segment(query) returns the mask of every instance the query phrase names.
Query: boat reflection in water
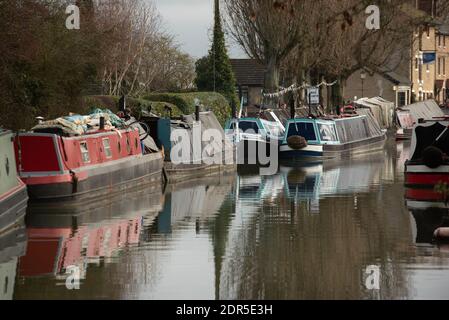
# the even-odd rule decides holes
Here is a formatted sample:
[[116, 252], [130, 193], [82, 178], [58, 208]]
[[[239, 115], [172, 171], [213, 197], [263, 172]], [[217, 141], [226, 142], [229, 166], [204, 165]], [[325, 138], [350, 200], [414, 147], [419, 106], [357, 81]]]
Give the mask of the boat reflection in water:
[[[100, 271], [105, 264], [114, 263], [123, 250], [139, 244], [143, 224], [153, 221], [162, 208], [163, 200], [161, 188], [153, 188], [149, 194], [148, 189], [130, 191], [111, 199], [104, 199], [95, 204], [91, 203], [85, 206], [71, 207], [64, 208], [57, 205], [53, 207], [49, 204], [31, 204], [27, 217], [27, 229], [28, 241], [26, 253], [19, 261], [18, 274], [20, 284], [16, 286], [15, 299], [25, 298], [40, 299], [44, 298], [55, 299], [74, 298], [78, 297], [89, 298], [100, 298], [110, 296], [107, 289], [108, 283], [99, 283], [95, 281], [96, 273]], [[79, 275], [82, 289], [70, 291], [66, 287], [66, 280], [73, 271], [75, 266]], [[48, 296], [42, 295], [44, 291]]]
[[18, 262], [19, 257], [23, 256], [25, 253], [27, 241], [25, 224], [22, 220], [22, 223], [7, 232], [0, 235], [0, 300], [12, 300], [13, 296]]
[[197, 224], [203, 222], [218, 212], [223, 204], [227, 196], [230, 194], [235, 176], [226, 174], [228, 175], [217, 175], [203, 179], [196, 179], [192, 181], [170, 185], [166, 191], [164, 208], [158, 217], [155, 231], [159, 234], [170, 234], [173, 227], [194, 221], [197, 229], [201, 226]]
[[[191, 281], [191, 285], [198, 285], [200, 277], [205, 276], [201, 266], [202, 261], [207, 264], [212, 261], [207, 250], [203, 251], [207, 257], [203, 260], [201, 255], [189, 256], [185, 254], [190, 249], [197, 249], [202, 246], [211, 247], [209, 238], [203, 236], [207, 231], [210, 219], [219, 213], [222, 206], [233, 187], [234, 175], [227, 177], [216, 176], [183, 184], [168, 186], [163, 199], [160, 194], [148, 194], [143, 191], [117, 199], [113, 205], [97, 208], [85, 213], [79, 207], [77, 215], [46, 213], [43, 206], [32, 206], [28, 222], [28, 234], [29, 238], [27, 254], [20, 260], [19, 283], [16, 287], [15, 299], [35, 298], [40, 299], [133, 299], [152, 298], [153, 292], [157, 293], [158, 297], [173, 298], [177, 292], [176, 288], [165, 294], [159, 285], [165, 286], [168, 281], [171, 285], [182, 287], [182, 281]], [[77, 266], [81, 272], [80, 290], [70, 290], [66, 289], [67, 268]], [[179, 232], [197, 235], [194, 240], [177, 242]], [[197, 271], [197, 277], [191, 275], [192, 269]], [[185, 264], [191, 263], [191, 269]], [[179, 258], [184, 263], [177, 263]], [[198, 246], [192, 246], [195, 242]]]
[[[216, 297], [223, 299], [373, 299], [404, 298], [408, 296], [404, 275], [397, 265], [396, 261], [408, 256], [411, 236], [408, 220], [402, 201], [398, 201], [403, 195], [403, 188], [395, 183], [396, 165], [394, 156], [381, 154], [338, 164], [326, 163], [322, 165], [299, 168], [283, 167], [278, 175], [271, 177], [261, 177], [241, 174], [238, 183], [236, 199], [236, 215], [229, 227], [225, 256], [220, 267], [219, 284]], [[365, 288], [363, 275], [368, 265], [378, 265], [382, 271], [380, 291]]]
[[449, 242], [435, 239], [434, 236], [436, 229], [449, 227], [449, 206], [445, 201], [441, 201], [441, 195], [426, 189], [408, 189], [406, 193], [406, 199], [407, 207], [410, 213], [411, 227], [413, 231], [413, 238], [415, 245], [415, 251], [414, 258], [408, 263], [407, 268], [409, 276], [409, 281], [417, 288], [415, 298], [420, 299], [448, 299], [449, 273]]
[[[431, 244], [431, 230], [444, 222], [444, 213], [413, 212], [405, 206], [403, 169], [398, 164], [402, 152], [393, 145], [386, 152], [345, 162], [325, 162], [319, 165], [298, 167], [283, 165], [275, 176], [260, 176], [258, 168], [251, 172], [243, 166], [236, 177], [215, 177], [167, 187], [164, 198], [152, 203], [142, 195], [117, 200], [121, 205], [117, 210], [113, 207], [90, 214], [84, 214], [81, 206], [75, 218], [64, 219], [45, 213], [30, 215], [29, 244], [26, 257], [21, 259], [14, 294], [14, 298], [101, 299], [305, 299], [371, 299], [448, 298], [448, 254], [443, 244]], [[69, 264], [78, 266], [84, 271], [80, 290], [67, 290], [65, 286], [65, 269]], [[365, 286], [366, 268], [373, 265], [380, 268], [380, 290], [371, 290]], [[136, 206], [135, 214], [123, 210], [128, 206]], [[96, 212], [93, 203], [90, 211]]]

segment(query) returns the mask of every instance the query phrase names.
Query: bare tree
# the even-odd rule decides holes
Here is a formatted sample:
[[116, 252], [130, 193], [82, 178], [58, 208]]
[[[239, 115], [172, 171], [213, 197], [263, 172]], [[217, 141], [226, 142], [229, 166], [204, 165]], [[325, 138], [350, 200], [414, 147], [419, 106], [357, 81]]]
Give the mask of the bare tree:
[[231, 34], [236, 41], [245, 51], [249, 56], [258, 60], [267, 66], [267, 70], [265, 82], [265, 88], [268, 90], [276, 90], [279, 85], [279, 69], [283, 61], [291, 52], [295, 47], [300, 50], [306, 46], [307, 39], [314, 23], [315, 17], [319, 12], [320, 5], [324, 0], [309, 1], [289, 0], [280, 1], [266, 0], [225, 0], [228, 16], [227, 20]]
[[175, 80], [173, 78], [176, 69], [178, 75], [185, 78], [177, 84], [182, 88], [190, 86], [194, 78], [193, 73], [194, 67], [192, 59], [181, 52], [172, 37], [163, 32], [162, 21], [153, 3], [148, 1], [138, 0], [97, 0], [97, 22], [100, 30], [104, 30], [107, 46], [106, 44], [103, 56], [104, 63], [103, 78], [102, 82], [109, 95], [118, 95], [125, 94], [139, 96], [155, 88], [159, 90], [164, 89], [173, 89]]
[[[362, 66], [377, 66], [386, 65], [387, 60], [409, 41], [408, 34], [419, 23], [417, 17], [407, 15], [406, 5], [416, 3], [411, 0], [317, 0], [313, 1], [287, 0], [224, 0], [228, 11], [228, 25], [232, 36], [249, 56], [258, 60], [267, 66], [266, 89], [271, 91], [278, 89], [279, 79], [279, 70], [282, 65], [287, 66], [290, 77], [301, 82], [307, 78], [307, 72], [318, 67], [324, 72], [338, 77], [346, 78]], [[368, 15], [364, 12], [368, 6], [375, 4], [381, 9], [381, 30], [368, 30], [365, 25]]]

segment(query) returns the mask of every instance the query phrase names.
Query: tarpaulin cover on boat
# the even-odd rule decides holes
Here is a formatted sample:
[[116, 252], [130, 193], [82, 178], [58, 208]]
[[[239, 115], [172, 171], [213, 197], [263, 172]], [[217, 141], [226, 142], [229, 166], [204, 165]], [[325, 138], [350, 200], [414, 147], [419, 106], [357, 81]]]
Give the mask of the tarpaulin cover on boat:
[[111, 130], [121, 128], [125, 125], [124, 121], [114, 114], [109, 110], [94, 109], [89, 115], [72, 115], [43, 122], [32, 128], [32, 131], [37, 132], [48, 132], [52, 130], [56, 133], [72, 136], [84, 135], [93, 129], [98, 129], [101, 117], [105, 118], [105, 130]]
[[149, 150], [153, 152], [158, 152], [159, 150], [154, 140], [149, 134], [145, 137], [147, 128], [144, 128], [141, 123], [137, 122], [135, 118], [131, 117], [131, 119], [125, 123], [134, 129], [138, 129], [140, 134], [141, 139], [145, 138], [142, 142], [145, 147]]
[[357, 117], [337, 119], [335, 121], [338, 133], [341, 143], [346, 143], [358, 141], [363, 140], [374, 137], [382, 136], [383, 134], [382, 130], [374, 117], [370, 112], [366, 115]]
[[363, 98], [358, 100], [354, 102], [358, 108], [356, 113], [362, 114], [366, 114], [370, 112], [375, 117], [381, 128], [386, 129], [393, 127], [394, 123], [393, 118], [395, 107], [394, 103], [386, 100], [380, 97], [375, 97], [373, 98]]
[[[221, 142], [214, 141], [202, 141], [202, 150], [208, 152], [210, 157], [216, 154], [220, 149], [219, 153], [223, 152], [226, 150], [232, 150], [233, 146], [225, 137], [224, 131], [218, 120], [213, 112], [200, 112], [201, 132], [201, 136], [204, 137], [204, 133], [208, 130], [213, 129], [220, 133], [221, 137]], [[193, 141], [193, 127], [200, 124], [195, 122], [195, 115], [183, 115], [183, 122], [176, 121], [172, 123], [172, 129], [177, 129], [182, 128], [186, 129], [190, 139], [189, 141], [183, 141], [180, 143], [187, 143], [190, 145], [186, 148], [190, 148], [192, 155], [193, 153], [193, 144], [189, 142]], [[232, 152], [229, 152], [228, 155], [232, 155]], [[198, 161], [202, 159], [193, 159]], [[173, 144], [179, 143], [178, 141]]]
[[407, 119], [404, 123], [401, 122], [401, 126], [404, 128], [410, 128], [405, 125], [409, 125], [410, 119], [408, 119], [404, 116], [405, 113], [409, 113], [413, 122], [417, 123], [419, 119], [431, 120], [437, 117], [444, 117], [445, 115], [444, 113], [438, 105], [434, 100], [428, 100], [426, 101], [420, 102], [410, 105], [404, 107], [399, 110], [401, 117], [400, 121]]
[[400, 126], [403, 129], [412, 129], [414, 126], [416, 120], [414, 118], [410, 112], [406, 111], [397, 111], [396, 115]]

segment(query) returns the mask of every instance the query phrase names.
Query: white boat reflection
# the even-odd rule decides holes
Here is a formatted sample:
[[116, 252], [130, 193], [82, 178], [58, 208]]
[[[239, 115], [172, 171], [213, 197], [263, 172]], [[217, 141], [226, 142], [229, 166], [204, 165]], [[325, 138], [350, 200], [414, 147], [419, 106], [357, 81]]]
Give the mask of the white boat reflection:
[[301, 200], [317, 200], [321, 198], [349, 194], [369, 192], [373, 188], [383, 183], [393, 183], [395, 180], [395, 164], [392, 159], [382, 154], [374, 157], [354, 159], [346, 162], [338, 162], [330, 161], [319, 164], [315, 164], [300, 166], [281, 166], [279, 173], [273, 176], [247, 175], [242, 175], [237, 179], [238, 202], [268, 200], [278, 198], [281, 193], [290, 199]]
[[235, 178], [234, 175], [218, 175], [203, 179], [196, 179], [192, 181], [170, 185], [166, 191], [164, 207], [157, 219], [157, 228], [156, 233], [165, 234], [171, 233], [173, 227], [178, 224], [184, 222], [188, 222], [195, 219], [203, 221], [217, 213], [225, 200], [225, 199], [231, 192]]
[[0, 236], [0, 300], [12, 300], [13, 298], [17, 267], [19, 258], [25, 254], [26, 246], [26, 231], [24, 221], [20, 225]]

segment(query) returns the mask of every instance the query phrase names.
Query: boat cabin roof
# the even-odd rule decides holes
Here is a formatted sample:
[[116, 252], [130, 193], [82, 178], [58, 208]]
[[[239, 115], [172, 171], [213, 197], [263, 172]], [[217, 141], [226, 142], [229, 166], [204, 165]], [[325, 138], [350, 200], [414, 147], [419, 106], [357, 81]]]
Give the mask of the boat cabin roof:
[[[252, 117], [246, 117], [248, 118], [232, 119], [226, 123], [226, 130], [234, 129], [232, 127], [233, 124], [238, 123], [239, 125], [239, 129], [244, 131], [249, 130], [256, 130], [256, 132], [260, 130], [264, 130], [270, 135], [277, 137], [281, 137], [285, 134], [285, 130], [283, 126], [278, 122], [273, 121], [269, 121], [264, 119]], [[257, 127], [253, 127], [255, 126], [250, 123], [257, 124]], [[250, 125], [243, 125], [247, 123]]]
[[11, 131], [1, 128], [0, 129], [0, 136], [10, 133]]
[[367, 139], [383, 135], [382, 130], [374, 117], [367, 115], [358, 115], [360, 116], [337, 118], [302, 118], [288, 119], [286, 126], [286, 132], [285, 139], [294, 135], [299, 135], [305, 137], [309, 142], [318, 144], [325, 143], [348, 143]]

